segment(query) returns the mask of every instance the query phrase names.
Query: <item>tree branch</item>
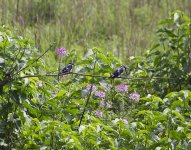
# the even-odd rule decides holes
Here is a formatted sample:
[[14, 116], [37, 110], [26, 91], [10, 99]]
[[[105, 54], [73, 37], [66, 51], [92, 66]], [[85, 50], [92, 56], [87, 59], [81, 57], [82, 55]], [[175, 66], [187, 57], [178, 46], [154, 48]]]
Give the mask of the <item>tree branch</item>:
[[54, 42], [53, 44], [51, 44], [47, 50], [34, 61], [30, 64], [29, 64], [23, 68], [22, 68], [17, 72], [13, 75], [13, 76], [19, 73], [23, 70], [27, 68], [36, 62], [48, 52], [55, 44]]

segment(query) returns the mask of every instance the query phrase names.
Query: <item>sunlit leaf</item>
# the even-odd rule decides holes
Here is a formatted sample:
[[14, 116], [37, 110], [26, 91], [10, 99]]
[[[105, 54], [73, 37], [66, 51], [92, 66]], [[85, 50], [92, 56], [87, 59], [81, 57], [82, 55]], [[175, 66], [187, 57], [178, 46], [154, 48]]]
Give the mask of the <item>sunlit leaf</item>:
[[173, 110], [172, 113], [176, 115], [177, 117], [183, 121], [185, 121], [185, 118], [178, 112]]

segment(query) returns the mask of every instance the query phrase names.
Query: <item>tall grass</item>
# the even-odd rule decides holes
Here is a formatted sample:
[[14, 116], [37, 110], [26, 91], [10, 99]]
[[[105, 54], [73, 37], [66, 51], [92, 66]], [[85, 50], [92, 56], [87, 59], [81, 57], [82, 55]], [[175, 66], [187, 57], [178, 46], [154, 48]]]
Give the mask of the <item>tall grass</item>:
[[180, 9], [188, 13], [191, 8], [190, 0], [153, 0], [97, 0], [95, 1], [89, 0], [25, 0], [1, 0], [1, 6], [0, 10], [1, 14], [1, 24], [5, 24], [15, 29], [17, 33], [21, 34], [21, 35], [34, 40], [36, 46], [40, 49], [44, 49], [50, 42], [55, 41], [57, 42], [57, 46], [63, 46], [69, 49], [76, 49], [85, 54], [90, 47], [96, 46], [111, 52], [120, 58], [125, 59], [132, 55], [139, 55], [144, 52], [145, 49], [150, 46], [155, 39], [155, 30], [160, 20], [166, 18], [170, 12], [176, 9]]

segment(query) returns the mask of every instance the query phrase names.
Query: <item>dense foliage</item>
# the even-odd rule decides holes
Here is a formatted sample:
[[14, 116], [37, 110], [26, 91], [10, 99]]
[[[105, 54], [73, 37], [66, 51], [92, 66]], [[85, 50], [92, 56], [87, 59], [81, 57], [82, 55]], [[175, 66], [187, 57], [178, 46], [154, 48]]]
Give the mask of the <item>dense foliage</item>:
[[190, 89], [191, 77], [190, 78], [191, 68], [189, 39], [190, 31], [190, 19], [185, 16], [182, 12], [176, 11], [168, 19], [163, 21], [160, 28], [157, 33], [159, 34], [159, 42], [155, 45], [142, 56], [129, 58], [126, 65], [128, 72], [121, 78], [112, 79], [108, 76], [117, 68], [123, 64], [110, 53], [104, 54], [100, 48], [92, 48], [84, 57], [76, 51], [67, 51], [57, 56], [59, 62], [58, 68], [71, 62], [75, 64], [73, 72], [62, 76], [58, 76], [58, 71], [54, 74], [49, 74], [50, 70], [45, 65], [42, 58], [45, 57], [47, 50], [54, 50], [54, 45], [51, 45], [40, 58], [38, 52], [29, 41], [18, 36], [14, 36], [6, 27], [0, 27], [0, 115], [0, 149], [9, 149], [13, 148], [20, 149], [125, 149], [188, 149], [191, 147], [191, 124], [190, 120], [191, 108], [191, 93]]

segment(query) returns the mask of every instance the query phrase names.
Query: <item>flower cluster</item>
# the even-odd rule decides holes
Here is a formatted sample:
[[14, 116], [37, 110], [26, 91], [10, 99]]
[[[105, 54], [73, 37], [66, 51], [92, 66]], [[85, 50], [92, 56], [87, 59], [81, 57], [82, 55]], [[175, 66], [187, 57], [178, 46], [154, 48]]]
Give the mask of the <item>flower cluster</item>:
[[57, 47], [56, 52], [58, 56], [62, 56], [66, 54], [66, 49], [62, 47], [59, 48], [58, 49]]
[[89, 92], [91, 89], [93, 94], [96, 90], [96, 86], [93, 84], [88, 84], [86, 87], [86, 88]]
[[98, 117], [102, 117], [103, 116], [103, 112], [101, 110], [97, 110], [95, 113], [96, 116]]
[[105, 98], [105, 92], [101, 91], [97, 90], [99, 91], [96, 91], [95, 96], [97, 96], [101, 98]]
[[[112, 107], [112, 102], [107, 100], [106, 102], [106, 93], [104, 91], [98, 90], [97, 89], [96, 85], [92, 84], [88, 84], [85, 89], [89, 91], [92, 90], [92, 93], [96, 96], [102, 99], [100, 101], [101, 110], [99, 110], [95, 111], [95, 116], [99, 117], [100, 119], [103, 115], [103, 113], [102, 109], [104, 108], [108, 109]], [[120, 84], [115, 87], [118, 92], [123, 93], [128, 93], [128, 85], [123, 83]], [[129, 96], [130, 100], [137, 102], [138, 102], [140, 98], [140, 94], [136, 92], [132, 92]], [[100, 83], [103, 89], [104, 88], [106, 90], [111, 88], [112, 86], [112, 85], [105, 83]], [[127, 125], [129, 123], [128, 120], [124, 119], [118, 119], [122, 121]]]
[[111, 101], [105, 102], [105, 100], [103, 98], [100, 102], [100, 104], [102, 107], [111, 108], [112, 106], [112, 102]]
[[130, 94], [129, 98], [134, 101], [138, 102], [140, 98], [140, 94], [136, 92], [134, 92]]
[[122, 83], [118, 85], [117, 84], [116, 88], [118, 92], [123, 93], [127, 93], [128, 91], [128, 86], [125, 84]]

